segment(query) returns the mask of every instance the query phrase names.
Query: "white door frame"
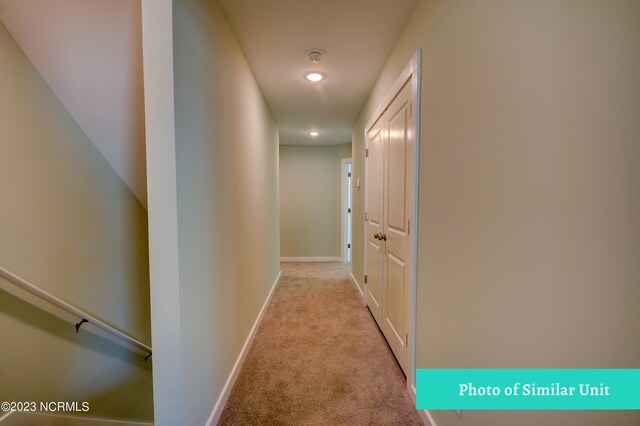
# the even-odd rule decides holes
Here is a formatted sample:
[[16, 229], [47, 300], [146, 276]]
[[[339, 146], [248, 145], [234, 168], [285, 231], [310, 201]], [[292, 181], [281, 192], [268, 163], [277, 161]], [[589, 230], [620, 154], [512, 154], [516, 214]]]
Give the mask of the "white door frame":
[[340, 213], [341, 221], [341, 254], [342, 262], [347, 262], [347, 238], [345, 216], [347, 216], [346, 211], [347, 205], [352, 205], [352, 203], [347, 203], [347, 199], [349, 192], [349, 188], [346, 187], [348, 181], [346, 168], [347, 164], [352, 164], [352, 157], [348, 158], [341, 159], [341, 209]]
[[[409, 369], [407, 376], [407, 389], [415, 402], [415, 348], [416, 326], [416, 282], [417, 260], [418, 210], [419, 157], [420, 137], [420, 120], [421, 102], [420, 91], [421, 69], [421, 50], [418, 49], [394, 83], [368, 121], [364, 130], [365, 136], [365, 149], [369, 150], [368, 132], [383, 114], [407, 81], [411, 78], [411, 97], [414, 108], [413, 115], [413, 124], [415, 143], [415, 165], [413, 195], [414, 199], [413, 210], [409, 215], [411, 219], [411, 234], [409, 256], [413, 263], [409, 269], [411, 286], [409, 294], [410, 299], [408, 316], [410, 320], [408, 325], [409, 343], [408, 347], [409, 353]], [[365, 276], [367, 274], [368, 239], [366, 221], [368, 217], [365, 211], [364, 236], [364, 262]], [[365, 157], [364, 201], [365, 209], [367, 205], [367, 190], [368, 162]], [[366, 297], [368, 293], [364, 283], [365, 305], [368, 303]]]

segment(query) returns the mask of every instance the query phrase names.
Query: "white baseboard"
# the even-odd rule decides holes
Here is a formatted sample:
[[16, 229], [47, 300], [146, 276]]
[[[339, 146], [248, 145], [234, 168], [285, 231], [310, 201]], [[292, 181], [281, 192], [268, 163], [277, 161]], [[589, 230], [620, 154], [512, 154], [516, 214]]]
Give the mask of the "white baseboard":
[[360, 286], [353, 274], [354, 273], [350, 273], [350, 276], [353, 282], [360, 294], [363, 302], [364, 302], [364, 295], [363, 291]]
[[265, 301], [244, 344], [219, 397], [206, 424], [208, 426], [213, 426], [217, 424], [219, 420], [232, 389], [236, 381], [251, 344], [255, 336], [257, 330], [261, 322], [267, 307], [270, 302], [281, 277], [281, 272], [279, 272]]
[[425, 426], [436, 426], [436, 424], [428, 410], [418, 410], [418, 413]]
[[[420, 417], [425, 426], [437, 426], [429, 411], [427, 410], [417, 410]], [[408, 390], [410, 396], [413, 401], [414, 405], [416, 404], [416, 390], [415, 386], [411, 386]]]
[[280, 260], [282, 262], [341, 262], [343, 258], [339, 257], [281, 257]]

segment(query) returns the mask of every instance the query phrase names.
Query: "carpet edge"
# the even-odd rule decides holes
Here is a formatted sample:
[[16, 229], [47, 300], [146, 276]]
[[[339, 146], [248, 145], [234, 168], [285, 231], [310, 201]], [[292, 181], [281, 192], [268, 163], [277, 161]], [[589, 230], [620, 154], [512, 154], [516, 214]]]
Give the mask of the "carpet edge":
[[282, 275], [282, 271], [279, 271], [260, 311], [234, 365], [218, 399], [206, 424], [208, 426], [213, 426], [217, 424], [221, 416], [232, 389], [237, 379], [242, 366], [261, 322], [264, 316], [266, 309], [272, 298], [276, 288], [280, 281]]

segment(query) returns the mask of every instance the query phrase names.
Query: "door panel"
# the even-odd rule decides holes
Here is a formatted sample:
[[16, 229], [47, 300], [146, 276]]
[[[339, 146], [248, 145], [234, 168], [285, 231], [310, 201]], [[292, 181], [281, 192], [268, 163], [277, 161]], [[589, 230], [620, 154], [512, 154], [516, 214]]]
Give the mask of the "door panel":
[[409, 355], [407, 346], [408, 334], [408, 312], [406, 298], [410, 288], [409, 275], [405, 267], [409, 262], [408, 256], [410, 240], [408, 234], [408, 219], [411, 209], [408, 191], [412, 186], [409, 166], [411, 162], [409, 142], [410, 128], [410, 84], [406, 84], [388, 108], [385, 123], [387, 137], [383, 186], [384, 221], [386, 225], [383, 231], [387, 238], [384, 242], [383, 263], [385, 270], [385, 280], [383, 284], [383, 323], [382, 330], [402, 369], [406, 372], [409, 364]]
[[383, 257], [380, 245], [373, 242], [369, 241], [368, 248], [367, 266], [368, 276], [367, 293], [368, 291], [367, 304], [374, 317], [380, 326], [382, 315], [382, 261]]
[[381, 242], [373, 236], [382, 232], [383, 228], [383, 157], [384, 141], [383, 122], [379, 121], [369, 132], [369, 154], [367, 158], [367, 185], [366, 189], [368, 218], [367, 225], [367, 272], [368, 276], [367, 285], [367, 304], [373, 316], [380, 327], [382, 323], [382, 308], [383, 258]]
[[387, 338], [394, 341], [403, 348], [405, 343], [405, 309], [404, 305], [405, 301], [404, 286], [404, 280], [406, 266], [404, 262], [391, 253], [387, 253], [386, 258], [386, 284], [385, 305], [386, 309], [385, 316], [385, 326], [390, 334]]
[[369, 164], [367, 186], [368, 209], [369, 217], [369, 223], [376, 226], [381, 230], [382, 224], [382, 200], [383, 158], [384, 137], [382, 125], [378, 125], [371, 132], [369, 148]]
[[387, 210], [385, 219], [388, 227], [400, 232], [405, 233], [406, 229], [406, 208], [407, 190], [405, 173], [406, 167], [406, 152], [407, 132], [408, 114], [409, 110], [408, 105], [408, 101], [405, 104], [401, 105], [395, 116], [391, 117], [389, 121], [389, 134], [387, 148], [388, 191], [385, 206]]

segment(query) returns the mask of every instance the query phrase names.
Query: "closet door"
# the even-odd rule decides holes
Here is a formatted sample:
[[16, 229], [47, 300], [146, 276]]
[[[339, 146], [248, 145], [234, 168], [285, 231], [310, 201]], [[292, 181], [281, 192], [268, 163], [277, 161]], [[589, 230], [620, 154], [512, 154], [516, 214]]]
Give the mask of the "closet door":
[[411, 192], [412, 187], [414, 156], [413, 138], [411, 132], [411, 86], [409, 81], [401, 90], [384, 114], [383, 119], [387, 137], [384, 148], [383, 199], [383, 229], [382, 233], [383, 275], [382, 313], [383, 321], [381, 328], [402, 369], [406, 372], [409, 366], [408, 337], [410, 290], [410, 266], [411, 268], [409, 230], [413, 199]]
[[367, 260], [366, 269], [368, 274], [366, 287], [367, 291], [367, 304], [379, 327], [382, 327], [383, 267], [383, 251], [382, 240], [377, 237], [383, 233], [383, 174], [384, 160], [383, 155], [385, 143], [384, 123], [381, 118], [371, 129], [368, 134], [369, 145], [367, 159], [367, 183], [366, 187], [368, 220], [366, 224], [367, 238]]
[[417, 219], [418, 169], [418, 143], [420, 84], [420, 52], [414, 56], [393, 85], [388, 94], [375, 110], [365, 128], [365, 214], [364, 263], [365, 298], [371, 312], [411, 386], [415, 386], [415, 370], [413, 366], [415, 322]]

